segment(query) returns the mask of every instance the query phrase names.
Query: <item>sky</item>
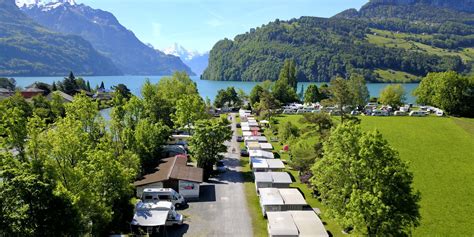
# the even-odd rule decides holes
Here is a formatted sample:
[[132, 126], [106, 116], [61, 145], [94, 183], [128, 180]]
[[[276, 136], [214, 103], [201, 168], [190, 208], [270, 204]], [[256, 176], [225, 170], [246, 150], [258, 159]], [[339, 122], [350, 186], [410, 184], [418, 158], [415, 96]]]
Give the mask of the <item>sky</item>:
[[195, 50], [201, 52], [209, 51], [216, 42], [225, 38], [232, 39], [237, 35], [246, 32], [276, 19], [285, 20], [307, 16], [329, 17], [349, 8], [359, 8], [369, 0], [100, 0], [76, 0], [76, 2], [81, 3], [113, 13], [122, 25], [133, 31], [142, 42], [151, 44], [158, 49], [163, 49], [177, 43], [189, 50]]

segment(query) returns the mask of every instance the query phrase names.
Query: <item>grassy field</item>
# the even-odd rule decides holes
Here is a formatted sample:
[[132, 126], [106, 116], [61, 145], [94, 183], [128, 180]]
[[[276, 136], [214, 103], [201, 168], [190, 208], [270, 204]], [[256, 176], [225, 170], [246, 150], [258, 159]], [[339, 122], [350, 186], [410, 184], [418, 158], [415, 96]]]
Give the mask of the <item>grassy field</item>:
[[430, 38], [433, 36], [429, 35], [414, 34], [400, 33], [395, 33], [388, 31], [372, 29], [374, 34], [368, 34], [367, 38], [370, 43], [382, 46], [396, 48], [400, 48], [422, 52], [435, 55], [444, 56], [457, 56], [461, 57], [464, 61], [470, 61], [474, 60], [473, 48], [467, 48], [463, 50], [449, 50], [431, 46], [414, 41], [410, 40], [409, 37]]
[[[471, 236], [474, 231], [474, 222], [472, 218], [474, 211], [474, 119], [428, 117], [424, 118], [402, 117], [360, 117], [362, 121], [362, 127], [368, 130], [379, 129], [394, 148], [398, 150], [401, 158], [409, 163], [410, 170], [414, 173], [414, 187], [421, 192], [422, 196], [420, 212], [422, 216], [421, 225], [414, 232], [414, 236]], [[337, 237], [341, 229], [334, 223], [323, 215], [323, 221], [327, 223], [327, 229]], [[291, 121], [300, 126], [298, 122], [300, 115], [278, 117], [280, 122]], [[324, 207], [316, 200], [309, 199], [308, 202], [322, 210], [324, 215]], [[303, 193], [307, 189], [302, 186]], [[276, 149], [282, 149], [280, 144]]]
[[393, 70], [389, 70], [377, 69], [374, 72], [378, 74], [378, 78], [380, 81], [387, 82], [392, 82], [407, 83], [417, 81], [418, 81], [422, 78], [420, 78], [416, 76], [405, 72]]

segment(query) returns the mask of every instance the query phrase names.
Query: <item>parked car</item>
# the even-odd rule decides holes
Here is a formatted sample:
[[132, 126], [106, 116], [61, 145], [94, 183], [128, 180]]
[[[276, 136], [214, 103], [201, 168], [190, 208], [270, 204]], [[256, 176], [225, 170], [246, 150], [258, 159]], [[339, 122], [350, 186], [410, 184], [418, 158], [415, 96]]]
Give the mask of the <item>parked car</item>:
[[445, 116], [444, 115], [444, 111], [440, 110], [438, 110], [435, 112], [436, 116], [441, 117]]
[[411, 111], [409, 114], [409, 116], [416, 117], [423, 117], [427, 116], [427, 113], [424, 111]]
[[297, 112], [293, 109], [284, 109], [283, 112], [283, 114], [294, 114]]
[[396, 116], [405, 116], [408, 114], [404, 111], [395, 111], [394, 114]]
[[237, 138], [237, 142], [243, 142], [244, 140], [245, 139], [241, 136], [238, 136]]
[[245, 149], [241, 149], [241, 153], [240, 151], [241, 156], [246, 157], [250, 156], [249, 155], [249, 152]]

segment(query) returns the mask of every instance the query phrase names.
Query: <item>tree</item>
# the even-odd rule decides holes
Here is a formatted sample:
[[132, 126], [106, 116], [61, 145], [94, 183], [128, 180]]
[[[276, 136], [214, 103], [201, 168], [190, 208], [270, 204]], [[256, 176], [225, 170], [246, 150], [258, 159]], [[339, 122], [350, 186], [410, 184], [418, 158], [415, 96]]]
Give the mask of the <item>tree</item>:
[[320, 101], [321, 99], [321, 95], [317, 86], [317, 85], [312, 84], [308, 86], [304, 94], [304, 102], [307, 103], [315, 103]]
[[279, 131], [278, 132], [281, 140], [284, 141], [289, 141], [292, 139], [299, 137], [300, 133], [300, 131], [298, 127], [289, 121], [284, 123], [279, 127]]
[[60, 89], [65, 93], [70, 95], [74, 95], [76, 94], [76, 90], [79, 88], [76, 82], [76, 79], [72, 71], [70, 73], [69, 77], [65, 77], [62, 83], [61, 82], [61, 87]]
[[179, 128], [183, 128], [188, 127], [188, 132], [197, 120], [205, 119], [209, 117], [206, 110], [206, 105], [201, 97], [196, 95], [184, 95], [182, 99], [178, 100], [176, 107], [176, 112], [172, 116], [174, 124]]
[[218, 108], [221, 108], [225, 106], [231, 107], [240, 106], [242, 105], [242, 101], [236, 92], [234, 87], [228, 87], [227, 89], [223, 89], [219, 90], [216, 97], [214, 101], [214, 106]]
[[113, 87], [114, 93], [116, 94], [120, 94], [122, 99], [123, 98], [125, 98], [123, 99], [128, 100], [131, 98], [132, 94], [126, 85], [121, 83]]
[[82, 231], [77, 208], [73, 205], [73, 201], [67, 196], [56, 194], [54, 189], [55, 185], [54, 180], [48, 179], [33, 171], [28, 163], [22, 163], [11, 157], [6, 153], [0, 153], [0, 176], [2, 179], [0, 182], [0, 234], [7, 236], [75, 236]]
[[398, 154], [388, 143], [378, 131], [368, 132], [363, 132], [360, 126], [353, 123], [342, 123], [332, 131], [330, 136], [323, 144], [324, 158], [316, 160], [312, 170], [314, 176], [311, 181], [320, 194], [321, 201], [328, 207], [327, 213], [345, 227], [349, 226], [368, 236], [390, 236], [409, 235], [412, 228], [418, 226], [420, 217], [418, 203], [420, 199], [419, 193], [414, 191], [412, 187], [413, 176], [408, 170], [407, 164], [400, 160]]
[[364, 106], [366, 105], [368, 101], [370, 96], [369, 91], [367, 87], [365, 78], [362, 76], [358, 74], [352, 74], [350, 77], [349, 82], [348, 80], [350, 91], [351, 91], [353, 96], [353, 100], [354, 100], [352, 104], [356, 106]]
[[474, 77], [468, 78], [453, 72], [447, 72], [443, 73], [430, 73], [422, 80], [419, 86], [414, 93], [417, 97], [417, 102], [420, 104], [430, 105], [438, 107], [450, 114], [470, 117], [474, 117]]
[[11, 78], [10, 79], [6, 78], [0, 78], [0, 88], [3, 88], [8, 89], [12, 91], [15, 90], [16, 86], [16, 82], [15, 79]]
[[258, 84], [254, 86], [250, 93], [249, 98], [251, 104], [252, 106], [256, 103], [261, 101], [260, 100], [261, 95], [265, 90]]
[[271, 117], [275, 114], [277, 109], [280, 108], [281, 105], [278, 100], [276, 100], [272, 94], [268, 92], [264, 91], [263, 91], [260, 97], [260, 102], [257, 102], [254, 106], [255, 111], [258, 115], [263, 117], [267, 119], [271, 119]]
[[53, 92], [58, 90], [57, 87], [57, 86], [55, 81], [53, 81], [51, 92], [52, 90]]
[[336, 105], [341, 115], [341, 122], [343, 122], [345, 114], [345, 110], [344, 107], [353, 105], [354, 98], [350, 88], [349, 85], [348, 81], [340, 77], [338, 77], [330, 81], [330, 83], [329, 90], [331, 94], [330, 97], [330, 101]]
[[197, 166], [204, 169], [204, 179], [208, 180], [216, 162], [223, 158], [222, 153], [226, 152], [227, 148], [224, 143], [232, 138], [232, 132], [226, 119], [214, 119], [212, 120], [201, 120], [196, 123], [195, 131], [190, 142], [190, 151], [192, 155], [197, 161]]
[[43, 95], [39, 95], [32, 98], [33, 115], [34, 114], [46, 120], [46, 122], [51, 123], [54, 121], [55, 116], [51, 108], [51, 104]]
[[388, 85], [381, 91], [379, 100], [382, 104], [389, 105], [395, 109], [403, 105], [406, 99], [405, 92], [405, 91], [402, 85]]
[[25, 147], [27, 135], [27, 120], [31, 115], [31, 107], [18, 92], [14, 95], [4, 100], [0, 101], [0, 145], [8, 149], [13, 149], [18, 152], [20, 159], [24, 160]]
[[293, 59], [286, 59], [282, 68], [279, 75], [278, 81], [282, 81], [285, 84], [289, 85], [295, 92], [296, 94], [297, 88], [297, 74], [296, 65]]
[[303, 123], [308, 124], [311, 130], [317, 130], [320, 135], [324, 135], [326, 132], [330, 130], [333, 125], [332, 118], [326, 113], [305, 113], [301, 119], [300, 121]]
[[279, 101], [283, 104], [286, 104], [298, 101], [298, 97], [296, 93], [295, 89], [288, 84], [286, 84], [284, 80], [279, 80], [275, 82], [272, 92], [273, 96]]

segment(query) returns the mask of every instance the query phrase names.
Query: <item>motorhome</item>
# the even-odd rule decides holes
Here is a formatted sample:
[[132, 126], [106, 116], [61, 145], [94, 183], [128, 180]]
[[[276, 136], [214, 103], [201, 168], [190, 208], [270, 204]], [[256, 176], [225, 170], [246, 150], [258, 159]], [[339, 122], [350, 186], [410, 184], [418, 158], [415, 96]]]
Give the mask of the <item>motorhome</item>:
[[172, 203], [177, 207], [182, 206], [186, 204], [186, 202], [183, 196], [175, 191], [174, 189], [168, 188], [147, 188], [143, 191], [141, 199], [144, 203], [145, 202], [168, 201]]
[[394, 114], [396, 116], [405, 116], [408, 114], [404, 111], [395, 111]]
[[411, 111], [409, 114], [409, 116], [416, 117], [423, 117], [427, 116], [427, 113], [424, 111]]

